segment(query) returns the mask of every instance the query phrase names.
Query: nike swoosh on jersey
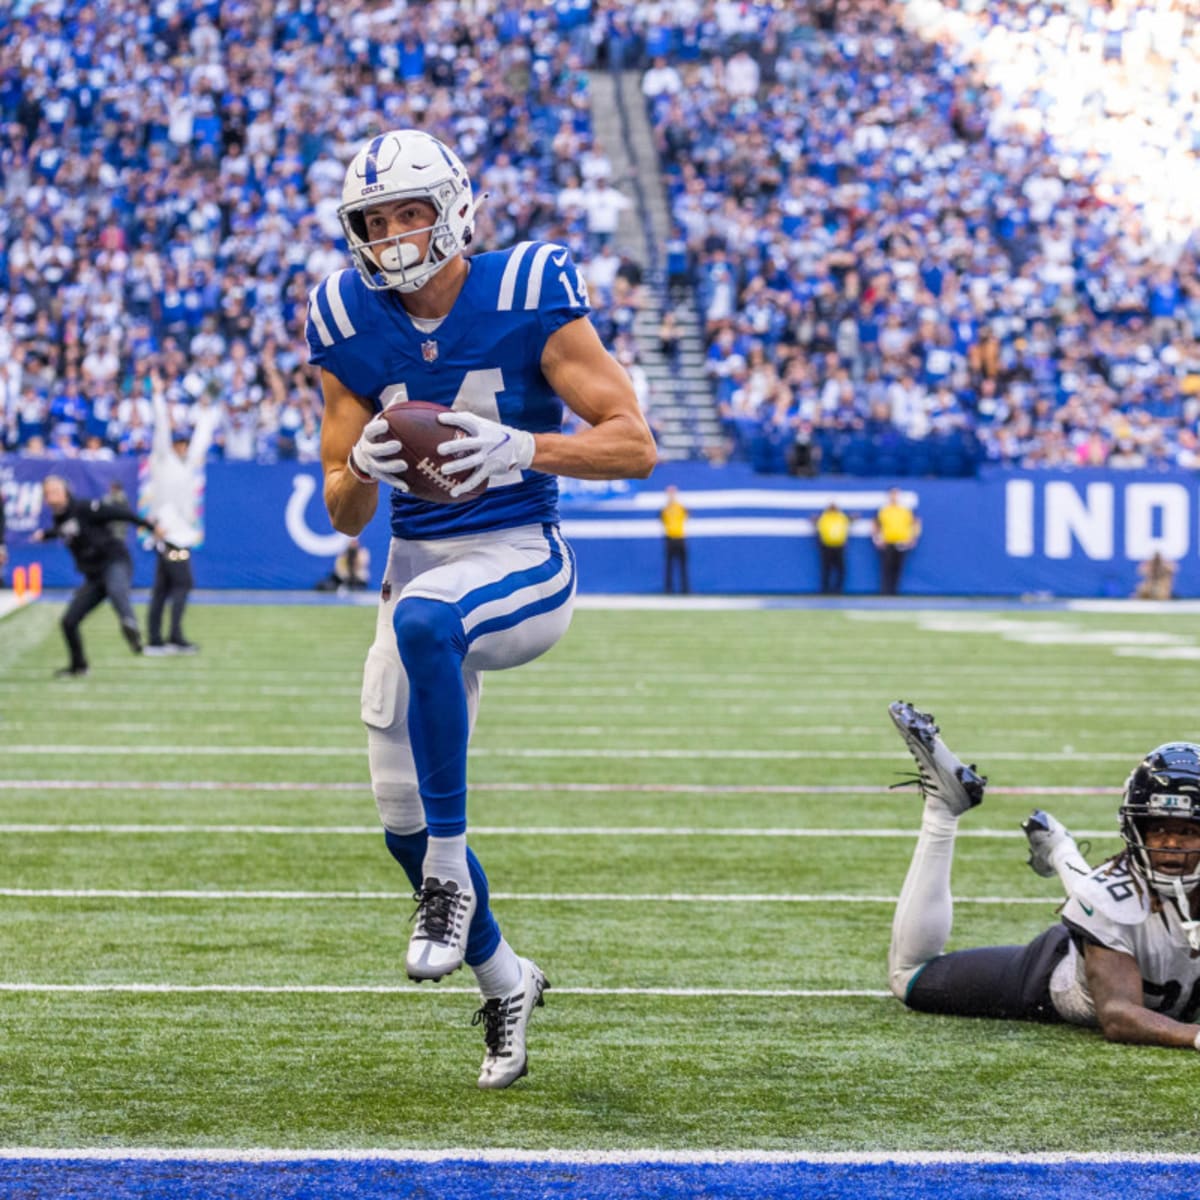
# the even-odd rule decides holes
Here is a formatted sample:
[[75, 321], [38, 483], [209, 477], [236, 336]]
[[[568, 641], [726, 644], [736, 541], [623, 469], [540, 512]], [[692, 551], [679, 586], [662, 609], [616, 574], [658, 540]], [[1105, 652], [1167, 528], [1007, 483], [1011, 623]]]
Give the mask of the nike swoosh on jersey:
[[1094, 909], [1081, 901], [1079, 901], [1079, 905], [1083, 912], [1090, 917], [1094, 915]]

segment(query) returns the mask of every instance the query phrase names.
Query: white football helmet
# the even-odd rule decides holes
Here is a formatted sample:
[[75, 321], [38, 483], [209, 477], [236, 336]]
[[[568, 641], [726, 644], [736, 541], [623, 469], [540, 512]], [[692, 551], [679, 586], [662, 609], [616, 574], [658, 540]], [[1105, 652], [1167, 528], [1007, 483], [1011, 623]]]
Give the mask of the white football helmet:
[[[460, 159], [443, 142], [421, 130], [393, 130], [375, 137], [358, 152], [346, 172], [338, 214], [354, 261], [367, 286], [373, 290], [416, 291], [473, 241], [475, 206], [470, 180]], [[370, 241], [363, 212], [376, 205], [404, 199], [416, 199], [431, 202], [437, 213], [425, 257], [415, 262], [416, 248], [413, 243], [392, 237]]]

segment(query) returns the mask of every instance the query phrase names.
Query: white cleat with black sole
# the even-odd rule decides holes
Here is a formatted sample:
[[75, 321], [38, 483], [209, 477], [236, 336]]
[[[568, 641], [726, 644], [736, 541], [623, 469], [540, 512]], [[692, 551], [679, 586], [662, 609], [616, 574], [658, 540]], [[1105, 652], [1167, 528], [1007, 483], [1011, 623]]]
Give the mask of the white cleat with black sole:
[[941, 802], [951, 815], [958, 816], [982, 802], [987, 778], [978, 774], [974, 765], [966, 765], [948, 749], [942, 740], [932, 714], [922, 713], [906, 702], [896, 701], [889, 705], [889, 715], [917, 764], [918, 774], [916, 781], [923, 798], [934, 798]]
[[456, 881], [438, 879], [432, 876], [426, 878], [420, 891], [413, 896], [419, 906], [415, 914], [416, 924], [410, 939], [406, 957], [406, 972], [413, 981], [438, 980], [460, 968], [463, 964], [470, 923], [475, 911], [476, 900], [472, 891], [462, 889]]
[[1043, 810], [1035, 809], [1028, 818], [1021, 822], [1021, 829], [1025, 833], [1029, 847], [1028, 865], [1038, 875], [1047, 878], [1054, 877], [1057, 872], [1053, 860], [1054, 852], [1068, 843], [1077, 851], [1073, 838], [1066, 828], [1054, 817]]
[[544, 1005], [543, 994], [550, 986], [543, 972], [530, 960], [520, 957], [521, 979], [516, 989], [504, 997], [487, 999], [474, 1016], [472, 1025], [482, 1024], [487, 1049], [477, 1084], [482, 1089], [503, 1089], [528, 1073], [526, 1031], [533, 1010]]

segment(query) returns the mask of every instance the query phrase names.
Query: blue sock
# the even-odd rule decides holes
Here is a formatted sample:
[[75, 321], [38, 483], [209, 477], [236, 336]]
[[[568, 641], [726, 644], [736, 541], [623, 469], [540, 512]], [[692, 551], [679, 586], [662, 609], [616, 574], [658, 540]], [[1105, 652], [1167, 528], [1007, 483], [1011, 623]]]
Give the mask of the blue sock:
[[466, 833], [466, 783], [469, 724], [466, 690], [462, 680], [462, 666], [468, 646], [457, 611], [445, 602], [417, 597], [398, 602], [393, 619], [398, 648], [409, 682], [408, 731], [428, 828], [435, 837], [451, 837]]
[[[472, 850], [467, 848], [467, 859], [473, 887], [476, 894], [476, 907], [469, 929], [465, 960], [471, 966], [484, 962], [494, 954], [500, 942], [501, 932], [489, 906], [489, 888], [486, 875]], [[386, 844], [390, 852], [404, 870], [414, 890], [419, 890], [423, 882], [422, 867], [427, 839], [427, 831], [401, 836], [385, 829]]]

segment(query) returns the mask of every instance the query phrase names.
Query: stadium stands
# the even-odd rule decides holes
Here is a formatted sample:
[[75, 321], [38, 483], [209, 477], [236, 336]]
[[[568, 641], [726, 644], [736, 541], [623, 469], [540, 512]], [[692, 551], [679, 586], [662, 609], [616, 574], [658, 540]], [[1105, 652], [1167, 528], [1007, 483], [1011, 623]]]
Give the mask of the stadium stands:
[[[1200, 373], [1195, 117], [1200, 109], [1193, 5], [1122, 2], [1098, 28], [1095, 6], [1065, 3], [945, 5], [924, 0], [910, 4], [685, 6], [696, 18], [653, 29], [644, 21], [647, 100], [671, 177], [673, 214], [686, 246], [711, 345], [715, 395], [727, 422], [728, 452], [779, 469], [781, 425], [816, 430], [823, 471], [968, 474], [982, 458], [1006, 465], [1057, 466], [1089, 462], [1193, 467]], [[781, 404], [777, 379], [792, 393]], [[881, 420], [902, 437], [883, 436]]]
[[1115, 2], [1101, 23], [1090, 5], [1062, 2], [944, 5], [938, 0], [768, 3], [680, 0], [620, 4], [567, 0], [535, 10], [504, 0], [467, 6], [176, 0], [164, 5], [63, 0], [0, 8], [0, 445], [23, 454], [103, 456], [142, 452], [149, 434], [148, 391], [162, 381], [176, 425], [190, 425], [197, 405], [225, 405], [215, 453], [232, 460], [314, 459], [319, 443], [320, 395], [306, 366], [301, 326], [308, 288], [344, 260], [335, 210], [347, 153], [375, 127], [419, 123], [460, 148], [487, 200], [480, 245], [540, 236], [564, 242], [587, 265], [600, 333], [630, 370], [653, 419], [656, 381], [640, 368], [638, 327], [659, 327], [659, 313], [636, 315], [649, 294], [611, 239], [630, 190], [611, 187], [611, 162], [591, 120], [589, 70], [636, 71], [669, 187], [674, 228], [657, 251], [674, 303], [698, 306], [712, 394], [725, 432], [721, 451], [768, 471], [966, 475], [980, 465], [1199, 466], [1200, 354], [1196, 163], [1200, 93], [1195, 12], [1177, 0]]
[[[226, 412], [213, 454], [232, 460], [313, 459], [319, 445], [320, 395], [306, 363], [302, 321], [308, 291], [325, 273], [346, 263], [336, 211], [348, 151], [380, 126], [421, 125], [459, 148], [481, 190], [489, 191], [478, 241], [488, 247], [534, 236], [562, 241], [586, 263], [602, 239], [588, 227], [588, 207], [560, 203], [570, 168], [581, 161], [602, 175], [604, 155], [592, 138], [585, 59], [591, 52], [586, 6], [567, 2], [533, 12], [517, 6], [273, 4], [270, 0], [185, 0], [152, 6], [125, 0], [0, 5], [0, 432], [3, 448], [25, 454], [103, 456], [143, 451], [148, 442], [150, 388], [166, 387], [174, 424], [188, 426], [197, 405], [223, 404]], [[608, 286], [596, 320], [612, 342], [620, 334], [619, 299]]]

